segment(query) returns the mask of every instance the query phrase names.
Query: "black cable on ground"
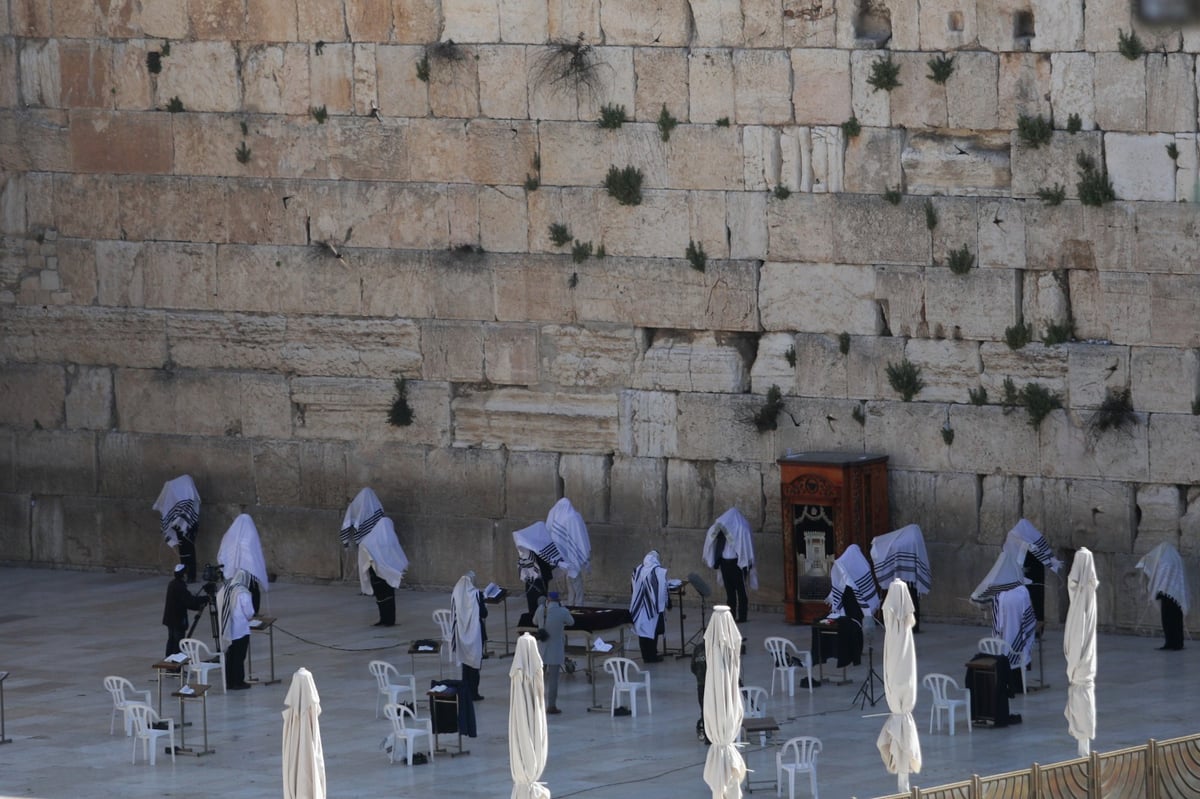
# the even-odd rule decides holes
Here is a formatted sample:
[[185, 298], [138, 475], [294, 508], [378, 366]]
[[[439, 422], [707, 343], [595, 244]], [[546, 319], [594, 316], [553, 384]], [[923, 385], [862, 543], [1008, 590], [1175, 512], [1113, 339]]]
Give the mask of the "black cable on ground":
[[291, 637], [307, 644], [321, 648], [337, 651], [350, 652], [366, 652], [385, 651], [407, 645], [412, 642], [398, 642], [394, 644], [376, 647], [350, 648], [316, 642], [289, 631], [275, 623], [274, 628]]

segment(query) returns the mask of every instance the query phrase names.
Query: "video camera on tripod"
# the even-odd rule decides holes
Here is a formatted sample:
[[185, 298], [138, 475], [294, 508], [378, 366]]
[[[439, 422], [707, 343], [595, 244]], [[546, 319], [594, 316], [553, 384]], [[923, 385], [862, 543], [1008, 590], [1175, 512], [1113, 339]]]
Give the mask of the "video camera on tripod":
[[[220, 649], [220, 625], [218, 615], [216, 599], [219, 583], [225, 582], [221, 564], [214, 565], [205, 563], [202, 573], [203, 584], [201, 588], [209, 613], [212, 636], [218, 650]], [[191, 638], [203, 614], [203, 608], [196, 615], [186, 637]]]

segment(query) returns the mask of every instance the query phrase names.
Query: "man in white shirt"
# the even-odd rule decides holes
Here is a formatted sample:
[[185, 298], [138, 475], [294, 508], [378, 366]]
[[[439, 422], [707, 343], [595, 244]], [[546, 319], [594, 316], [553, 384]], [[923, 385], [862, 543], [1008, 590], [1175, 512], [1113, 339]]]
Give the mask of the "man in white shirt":
[[232, 580], [228, 581], [218, 595], [221, 646], [225, 649], [225, 671], [227, 690], [243, 690], [251, 687], [245, 678], [245, 660], [249, 649], [250, 621], [255, 613], [249, 587], [252, 577], [246, 570], [239, 570]]

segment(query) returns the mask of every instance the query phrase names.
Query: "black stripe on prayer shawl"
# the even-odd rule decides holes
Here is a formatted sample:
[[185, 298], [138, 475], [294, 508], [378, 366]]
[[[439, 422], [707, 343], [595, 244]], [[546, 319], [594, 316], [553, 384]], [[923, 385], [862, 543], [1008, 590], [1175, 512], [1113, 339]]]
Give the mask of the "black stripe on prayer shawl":
[[353, 538], [353, 543], [357, 544], [370, 532], [378, 521], [383, 518], [384, 513], [382, 507], [369, 517], [360, 522], [357, 527], [352, 524], [344, 528], [340, 532], [340, 538], [344, 546], [348, 546]]
[[557, 566], [559, 562], [563, 560], [559, 549], [554, 542], [550, 542], [537, 553], [538, 557], [547, 563], [553, 566]]
[[880, 584], [888, 585], [896, 576], [906, 582], [914, 582], [927, 593], [931, 587], [931, 574], [929, 569], [915, 553], [909, 552], [894, 552], [881, 560], [876, 566], [876, 570]]
[[1023, 654], [1036, 633], [1037, 620], [1032, 605], [1027, 605], [1023, 610], [1017, 635], [1012, 644], [1009, 659], [1011, 668], [1023, 668]]
[[1050, 567], [1053, 560], [1053, 553], [1051, 548], [1044, 536], [1036, 542], [1030, 545], [1030, 551], [1045, 567]]
[[162, 517], [161, 528], [164, 538], [169, 538], [169, 531], [178, 519], [183, 521], [183, 528], [179, 533], [184, 539], [190, 541], [194, 540], [195, 533], [198, 520], [198, 512], [195, 501], [189, 498], [178, 502]]
[[[657, 605], [657, 601], [659, 594], [659, 587], [658, 566], [651, 566], [649, 575], [644, 580], [637, 576], [639, 572], [635, 572], [638, 588], [631, 610], [631, 616], [635, 619], [640, 617], [649, 619], [657, 615], [661, 612]], [[638, 571], [648, 568], [643, 565]]]
[[1023, 586], [1025, 582], [1019, 581], [1014, 582], [995, 584], [989, 587], [981, 594], [977, 597], [971, 598], [976, 602], [981, 603], [999, 594], [1011, 589]]
[[876, 597], [875, 585], [873, 575], [867, 570], [854, 581], [855, 593], [860, 603], [861, 607], [865, 609], [873, 604]]

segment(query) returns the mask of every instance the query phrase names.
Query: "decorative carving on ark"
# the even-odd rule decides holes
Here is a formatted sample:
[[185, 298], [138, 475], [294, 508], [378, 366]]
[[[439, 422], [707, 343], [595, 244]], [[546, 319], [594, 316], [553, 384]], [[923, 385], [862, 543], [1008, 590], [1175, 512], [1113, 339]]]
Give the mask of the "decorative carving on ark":
[[839, 488], [831, 481], [817, 474], [802, 474], [782, 488], [783, 496], [789, 499], [804, 498], [822, 498], [832, 501], [837, 499], [840, 494]]

